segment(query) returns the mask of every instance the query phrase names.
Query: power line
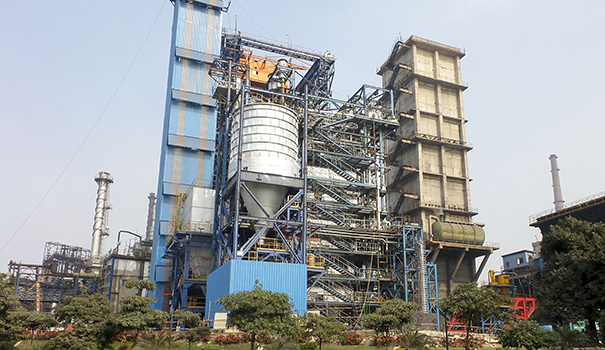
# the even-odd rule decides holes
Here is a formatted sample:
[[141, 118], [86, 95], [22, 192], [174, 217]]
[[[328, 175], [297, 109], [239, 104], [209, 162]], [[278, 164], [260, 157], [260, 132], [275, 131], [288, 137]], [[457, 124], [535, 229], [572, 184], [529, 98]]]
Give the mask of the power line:
[[166, 1], [162, 1], [162, 5], [155, 18], [146, 36], [129, 66], [110, 98], [96, 120], [92, 127], [87, 134], [74, 153], [55, 180], [50, 187], [22, 223], [10, 237], [6, 243], [0, 248], [1, 253], [29, 220], [56, 185], [80, 151], [90, 136], [97, 126], [125, 80], [143, 48], [149, 37], [151, 32], [155, 25], [165, 5]]
[[238, 1], [234, 1], [247, 16], [261, 29], [272, 39], [275, 41], [279, 41], [276, 39], [256, 21], [244, 8], [240, 5]]

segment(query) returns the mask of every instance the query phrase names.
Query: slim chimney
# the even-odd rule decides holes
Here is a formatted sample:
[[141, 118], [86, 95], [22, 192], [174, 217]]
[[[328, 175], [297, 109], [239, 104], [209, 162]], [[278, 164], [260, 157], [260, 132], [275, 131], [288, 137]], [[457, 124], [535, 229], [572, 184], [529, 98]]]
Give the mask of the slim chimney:
[[147, 220], [146, 234], [145, 239], [147, 241], [152, 240], [153, 234], [154, 213], [155, 209], [156, 198], [155, 193], [150, 193], [148, 197], [149, 201], [148, 215]]
[[551, 167], [552, 179], [552, 183], [554, 194], [554, 202], [556, 211], [562, 210], [564, 207], [564, 201], [562, 195], [561, 186], [559, 176], [559, 170], [557, 164], [557, 157], [554, 153], [550, 155]]
[[109, 172], [99, 172], [95, 179], [98, 185], [93, 231], [91, 251], [91, 258], [93, 267], [100, 267], [101, 263], [102, 245], [104, 238], [109, 235], [109, 228], [106, 227], [108, 219], [108, 211], [112, 206], [108, 203], [109, 195], [109, 185], [114, 182]]

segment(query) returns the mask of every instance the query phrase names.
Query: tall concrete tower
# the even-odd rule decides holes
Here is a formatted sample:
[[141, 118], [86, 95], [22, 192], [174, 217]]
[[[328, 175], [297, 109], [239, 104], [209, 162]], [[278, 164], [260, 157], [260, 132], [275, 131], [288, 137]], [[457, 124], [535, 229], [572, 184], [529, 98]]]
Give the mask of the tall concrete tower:
[[174, 9], [170, 59], [159, 173], [150, 278], [157, 286], [153, 296], [158, 300], [152, 307], [167, 310], [169, 305], [171, 267], [166, 255], [167, 237], [175, 231], [171, 221], [181, 213], [181, 194], [186, 192], [192, 187], [209, 190], [201, 192], [208, 194], [204, 201], [210, 200], [213, 204], [213, 176], [216, 136], [216, 103], [212, 96], [212, 81], [208, 73], [213, 61], [220, 54], [222, 10], [223, 6], [222, 0], [199, 0], [191, 1], [175, 0]]
[[96, 202], [91, 249], [91, 258], [93, 267], [100, 267], [102, 255], [102, 245], [104, 238], [109, 235], [109, 228], [107, 227], [108, 217], [108, 210], [112, 209], [108, 201], [109, 199], [109, 185], [114, 182], [109, 172], [99, 172], [95, 178], [95, 181], [98, 185], [97, 197]]
[[[468, 87], [461, 79], [460, 60], [465, 54], [461, 49], [413, 36], [405, 42], [399, 40], [377, 74], [382, 75], [383, 87], [393, 90], [393, 107], [400, 123], [395, 139], [388, 146], [388, 164], [391, 170], [387, 174], [389, 214], [391, 218], [401, 217], [405, 221], [421, 224], [424, 230], [429, 262], [437, 263], [438, 269], [439, 298], [446, 297], [458, 283], [476, 281], [494, 248], [483, 246], [485, 236], [482, 226], [473, 224], [472, 217], [478, 213], [471, 207], [467, 153], [473, 148], [466, 142], [463, 91]], [[484, 256], [480, 268], [475, 267], [475, 258]]]

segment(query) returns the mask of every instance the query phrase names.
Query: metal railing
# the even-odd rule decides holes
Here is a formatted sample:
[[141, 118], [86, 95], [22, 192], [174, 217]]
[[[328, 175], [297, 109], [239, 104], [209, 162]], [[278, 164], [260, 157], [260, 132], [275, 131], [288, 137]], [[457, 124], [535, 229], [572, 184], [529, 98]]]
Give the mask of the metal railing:
[[322, 257], [316, 255], [308, 254], [307, 257], [307, 264], [309, 268], [321, 269], [325, 269], [325, 259]]
[[286, 245], [284, 243], [281, 239], [275, 238], [261, 238], [256, 242], [254, 246], [257, 250], [262, 249], [267, 250], [282, 251], [286, 251], [287, 249]]
[[205, 306], [205, 298], [197, 297], [188, 297], [187, 300], [187, 307], [190, 308], [204, 308]]
[[[560, 211], [563, 211], [572, 207], [577, 206], [582, 204], [586, 204], [591, 201], [605, 196], [605, 191], [603, 191], [580, 199], [566, 204], [564, 206]], [[552, 208], [529, 216], [529, 220], [530, 224], [537, 222], [538, 218], [557, 212], [556, 208]]]

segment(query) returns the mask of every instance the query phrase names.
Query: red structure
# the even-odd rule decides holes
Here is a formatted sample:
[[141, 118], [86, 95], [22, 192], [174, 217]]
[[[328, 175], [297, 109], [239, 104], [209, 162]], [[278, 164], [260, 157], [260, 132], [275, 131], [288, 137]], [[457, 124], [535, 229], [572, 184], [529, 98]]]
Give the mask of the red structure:
[[517, 313], [517, 318], [525, 319], [529, 319], [529, 318], [534, 312], [536, 308], [536, 299], [529, 297], [514, 297], [514, 309], [519, 310], [518, 315]]

